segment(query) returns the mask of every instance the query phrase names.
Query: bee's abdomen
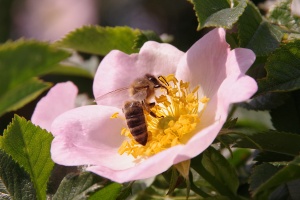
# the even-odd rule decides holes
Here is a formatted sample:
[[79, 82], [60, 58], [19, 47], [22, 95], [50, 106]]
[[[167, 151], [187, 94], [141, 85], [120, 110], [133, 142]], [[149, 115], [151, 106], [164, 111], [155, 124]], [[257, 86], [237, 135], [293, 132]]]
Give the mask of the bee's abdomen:
[[145, 145], [147, 142], [148, 136], [146, 122], [144, 114], [143, 108], [140, 102], [136, 101], [131, 101], [133, 102], [127, 102], [124, 107], [124, 112], [127, 124], [128, 127], [132, 135], [137, 142], [143, 145]]
[[148, 137], [147, 129], [146, 124], [141, 124], [141, 125], [134, 127], [129, 127], [129, 124], [128, 126], [131, 133], [135, 140], [139, 143], [143, 145], [146, 145]]

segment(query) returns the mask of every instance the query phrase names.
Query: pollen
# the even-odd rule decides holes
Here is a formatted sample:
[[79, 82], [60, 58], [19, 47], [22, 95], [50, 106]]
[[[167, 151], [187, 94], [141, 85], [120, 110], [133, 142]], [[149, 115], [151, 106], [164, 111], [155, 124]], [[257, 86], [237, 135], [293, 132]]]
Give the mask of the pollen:
[[201, 116], [205, 109], [206, 105], [209, 101], [209, 98], [201, 94], [199, 91], [200, 86], [191, 89], [188, 82], [178, 81], [174, 75], [169, 75], [163, 78], [167, 81], [167, 92], [162, 92], [160, 96], [155, 97], [155, 106], [151, 108], [151, 111], [160, 117], [155, 117], [146, 111], [144, 111], [148, 133], [148, 140], [145, 146], [142, 145], [135, 141], [128, 128], [124, 128], [120, 134], [128, 138], [123, 142], [118, 151], [121, 155], [125, 153], [134, 157], [134, 158], [141, 159], [149, 157], [169, 148], [179, 145], [184, 145], [193, 135], [197, 127], [201, 122]]

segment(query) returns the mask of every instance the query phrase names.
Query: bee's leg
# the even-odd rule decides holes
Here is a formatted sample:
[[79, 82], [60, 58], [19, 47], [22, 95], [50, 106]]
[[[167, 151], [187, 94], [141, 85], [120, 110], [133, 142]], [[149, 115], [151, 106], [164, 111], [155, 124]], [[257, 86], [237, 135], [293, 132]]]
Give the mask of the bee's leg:
[[155, 104], [155, 102], [149, 103], [145, 103], [143, 100], [142, 103], [143, 107], [152, 117], [159, 118], [163, 118], [163, 116], [158, 116], [152, 111], [149, 109], [152, 108]]

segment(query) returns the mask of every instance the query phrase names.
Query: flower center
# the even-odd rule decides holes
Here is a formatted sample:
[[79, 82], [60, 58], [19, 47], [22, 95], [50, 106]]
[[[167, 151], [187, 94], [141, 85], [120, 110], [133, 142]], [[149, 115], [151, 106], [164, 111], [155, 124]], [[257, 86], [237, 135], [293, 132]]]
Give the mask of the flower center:
[[178, 81], [174, 75], [170, 75], [165, 78], [169, 85], [167, 87], [168, 91], [167, 94], [163, 94], [158, 97], [155, 97], [156, 102], [155, 106], [150, 110], [159, 117], [154, 117], [146, 111], [144, 111], [148, 133], [148, 140], [145, 146], [142, 145], [135, 141], [128, 128], [124, 128], [121, 133], [121, 134], [129, 138], [125, 141], [124, 141], [118, 151], [121, 155], [125, 153], [136, 158], [143, 158], [148, 157], [176, 145], [183, 144], [192, 136], [192, 133], [201, 120], [201, 116], [209, 99], [205, 96], [199, 98], [198, 95], [199, 86], [190, 91], [189, 82]]

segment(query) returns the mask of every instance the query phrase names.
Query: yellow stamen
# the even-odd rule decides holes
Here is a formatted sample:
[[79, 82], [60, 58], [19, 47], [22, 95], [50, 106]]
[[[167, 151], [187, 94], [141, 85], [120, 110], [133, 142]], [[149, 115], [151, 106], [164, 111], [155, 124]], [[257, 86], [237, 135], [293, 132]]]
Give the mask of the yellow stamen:
[[151, 110], [158, 116], [164, 116], [160, 118], [156, 118], [152, 116], [146, 111], [144, 111], [148, 132], [148, 140], [145, 146], [140, 144], [135, 141], [128, 128], [123, 129], [121, 134], [129, 138], [128, 140], [123, 142], [118, 152], [122, 155], [122, 154], [126, 153], [136, 158], [143, 158], [151, 156], [164, 150], [177, 145], [184, 145], [187, 140], [192, 136], [193, 132], [199, 123], [201, 123], [201, 115], [210, 99], [203, 95], [199, 100], [198, 94], [199, 86], [190, 91], [189, 84], [188, 82], [178, 81], [174, 75], [168, 75], [165, 79], [168, 83], [167, 89], [169, 89], [167, 93], [155, 98], [156, 104]]
[[115, 113], [109, 118], [113, 119], [118, 118], [118, 114], [120, 113], [117, 112]]

